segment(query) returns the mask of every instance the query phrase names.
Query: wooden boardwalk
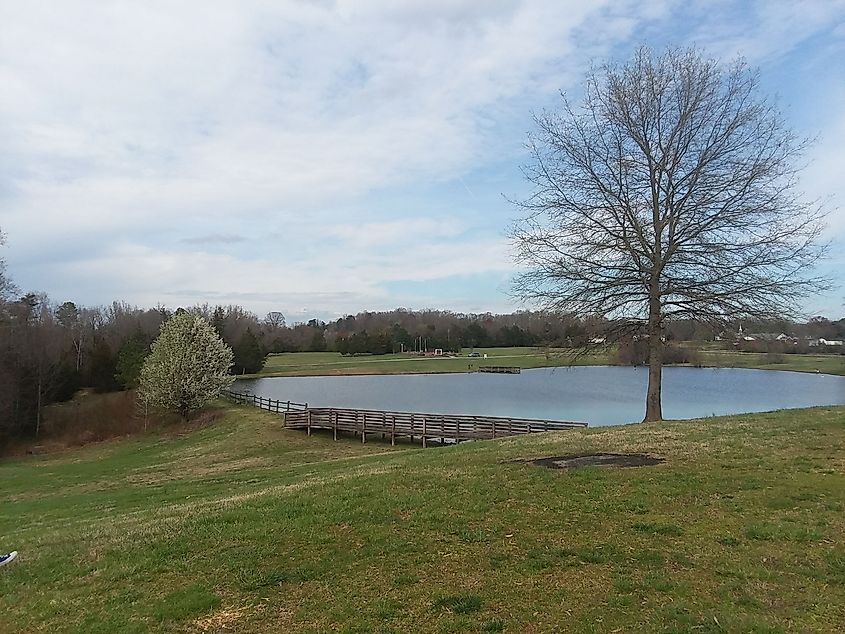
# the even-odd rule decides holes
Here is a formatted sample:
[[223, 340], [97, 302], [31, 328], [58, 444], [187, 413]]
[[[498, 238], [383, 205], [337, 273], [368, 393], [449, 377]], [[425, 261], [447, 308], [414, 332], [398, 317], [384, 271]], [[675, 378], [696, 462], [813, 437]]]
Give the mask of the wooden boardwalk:
[[299, 411], [291, 411], [285, 414], [285, 427], [304, 429], [308, 432], [319, 429], [332, 431], [335, 439], [340, 431], [360, 436], [365, 443], [368, 434], [382, 434], [385, 438], [389, 437], [392, 445], [400, 437], [419, 439], [424, 448], [429, 440], [456, 442], [468, 440], [490, 439], [521, 434], [564, 430], [587, 427], [588, 423], [502, 417], [415, 413], [337, 408], [309, 408]]
[[361, 438], [365, 443], [368, 434], [380, 434], [394, 445], [397, 438], [419, 439], [425, 448], [428, 441], [455, 442], [471, 440], [490, 439], [521, 434], [564, 430], [587, 427], [587, 423], [581, 422], [484, 416], [400, 412], [341, 408], [309, 408], [308, 404], [261, 397], [253, 394], [224, 390], [221, 395], [234, 403], [252, 406], [283, 415], [285, 427], [305, 430], [310, 435], [313, 430], [331, 430], [336, 441], [338, 433], [350, 433]]
[[478, 368], [478, 372], [485, 373], [493, 373], [516, 374], [521, 374], [521, 367], [494, 366], [481, 366]]

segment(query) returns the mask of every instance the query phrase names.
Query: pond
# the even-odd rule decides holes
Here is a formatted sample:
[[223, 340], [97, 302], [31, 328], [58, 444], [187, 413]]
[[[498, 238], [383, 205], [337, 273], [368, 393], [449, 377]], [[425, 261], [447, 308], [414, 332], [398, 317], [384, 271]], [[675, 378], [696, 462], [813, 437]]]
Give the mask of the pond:
[[[313, 406], [420, 412], [523, 417], [587, 422], [593, 426], [635, 422], [642, 419], [647, 381], [647, 368], [608, 366], [579, 366], [568, 368], [528, 369], [517, 375], [479, 373], [357, 376], [276, 377], [238, 380], [232, 388], [238, 391], [250, 391], [261, 396], [308, 403]], [[666, 418], [680, 419], [822, 405], [845, 404], [845, 376], [765, 370], [710, 368], [666, 367], [663, 376], [663, 411]]]

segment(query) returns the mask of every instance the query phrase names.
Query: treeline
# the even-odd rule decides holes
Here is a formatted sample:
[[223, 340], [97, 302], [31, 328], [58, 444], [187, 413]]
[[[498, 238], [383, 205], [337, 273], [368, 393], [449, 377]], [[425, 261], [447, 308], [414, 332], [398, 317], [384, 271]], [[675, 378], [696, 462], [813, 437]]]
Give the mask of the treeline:
[[[618, 333], [615, 323], [604, 319], [554, 315], [540, 312], [522, 311], [509, 314], [468, 314], [434, 310], [415, 311], [397, 309], [392, 311], [366, 312], [347, 316], [328, 323], [312, 320], [307, 323], [275, 330], [266, 347], [267, 352], [334, 351], [346, 355], [409, 352], [454, 351], [475, 347], [507, 347], [516, 346], [581, 347], [595, 341], [614, 338]], [[669, 323], [666, 328], [666, 341], [712, 341], [721, 334], [727, 347], [733, 347], [734, 338], [741, 325], [745, 333], [787, 334], [800, 340], [796, 349], [807, 350], [806, 340], [814, 338], [845, 339], [845, 319], [834, 321], [821, 317], [815, 317], [804, 324], [781, 320], [736, 322], [718, 330], [704, 321], [682, 320]], [[742, 347], [751, 347], [748, 342], [741, 342]]]

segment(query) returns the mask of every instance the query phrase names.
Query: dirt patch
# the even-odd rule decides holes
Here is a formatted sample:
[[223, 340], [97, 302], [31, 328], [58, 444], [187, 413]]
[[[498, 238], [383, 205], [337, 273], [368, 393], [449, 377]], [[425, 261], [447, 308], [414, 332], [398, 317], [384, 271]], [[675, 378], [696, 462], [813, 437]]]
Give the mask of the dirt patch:
[[247, 607], [232, 607], [220, 609], [207, 616], [197, 619], [194, 623], [195, 628], [201, 632], [217, 632], [228, 631], [236, 625], [246, 614], [249, 611]]
[[531, 464], [554, 469], [568, 469], [588, 466], [631, 467], [650, 466], [665, 462], [665, 458], [643, 453], [590, 453], [541, 458], [527, 461]]

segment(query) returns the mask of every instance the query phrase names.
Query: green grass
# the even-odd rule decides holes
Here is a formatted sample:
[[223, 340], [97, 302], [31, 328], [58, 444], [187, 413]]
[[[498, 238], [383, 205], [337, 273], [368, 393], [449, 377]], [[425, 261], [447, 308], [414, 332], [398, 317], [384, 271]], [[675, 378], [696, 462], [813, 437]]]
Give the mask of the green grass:
[[[502, 365], [521, 368], [552, 367], [564, 366], [571, 363], [570, 357], [564, 355], [558, 350], [552, 350], [547, 354], [539, 349], [530, 347], [511, 347], [507, 348], [476, 348], [480, 358], [467, 357], [468, 351], [453, 356], [425, 357], [403, 354], [344, 356], [335, 352], [310, 352], [270, 354], [260, 376], [333, 375], [358, 374], [394, 374], [464, 372], [475, 370], [482, 365]], [[577, 359], [575, 364], [582, 365], [606, 364], [609, 357], [602, 352]], [[483, 358], [484, 353], [488, 355], [487, 359]]]
[[[503, 365], [523, 368], [558, 367], [573, 363], [573, 359], [562, 350], [546, 350], [530, 347], [513, 347], [509, 348], [477, 348], [482, 358], [469, 358], [465, 350], [461, 356], [419, 357], [405, 354], [345, 356], [335, 352], [311, 352], [270, 354], [260, 376], [342, 375], [353, 374], [387, 374], [465, 372], [477, 370], [481, 365]], [[764, 354], [746, 353], [708, 348], [700, 352], [703, 365], [713, 367], [732, 367], [787, 370], [845, 375], [845, 356], [829, 354], [819, 355], [781, 355], [782, 362], [772, 363], [772, 358]], [[611, 363], [612, 352], [597, 352], [589, 355], [578, 357], [574, 360], [575, 365], [599, 365]]]
[[722, 350], [706, 350], [699, 352], [704, 365], [714, 367], [728, 367], [783, 370], [841, 375], [845, 375], [845, 355], [829, 354], [798, 354], [768, 355], [764, 353], [750, 353]]
[[[0, 632], [532, 632], [835, 632], [845, 628], [845, 407], [836, 407], [565, 432], [425, 449], [304, 434], [282, 429], [276, 417], [257, 410], [230, 407], [216, 424], [187, 434], [153, 435], [0, 463], [4, 502], [0, 506], [0, 547], [20, 550], [20, 561], [0, 571]], [[666, 457], [665, 464], [641, 468], [556, 471], [525, 464], [520, 459], [587, 451], [648, 451]]]

